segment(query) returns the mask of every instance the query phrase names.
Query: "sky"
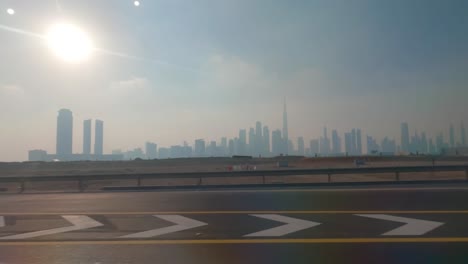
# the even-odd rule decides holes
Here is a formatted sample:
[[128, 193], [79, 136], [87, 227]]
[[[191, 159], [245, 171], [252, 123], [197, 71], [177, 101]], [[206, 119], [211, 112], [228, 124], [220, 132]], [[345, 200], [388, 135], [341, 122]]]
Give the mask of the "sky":
[[[59, 0], [0, 0], [0, 161], [19, 161], [27, 159], [27, 150], [42, 149], [55, 153], [56, 120], [58, 109], [65, 108], [72, 110], [74, 117], [74, 153], [82, 152], [82, 121], [89, 118], [104, 120], [104, 152], [109, 153], [114, 149], [126, 150], [144, 146], [145, 141], [155, 142], [160, 146], [168, 146], [198, 139], [219, 140], [222, 136], [236, 137], [240, 128], [254, 127], [257, 120], [273, 129], [281, 128], [283, 101], [287, 102], [290, 139], [302, 136], [307, 140], [321, 136], [324, 127], [337, 128], [340, 134], [355, 127], [380, 140], [387, 135], [399, 142], [400, 122], [409, 122], [411, 131], [426, 131], [433, 136], [441, 131], [447, 135], [449, 124], [467, 123], [468, 70], [468, 1], [460, 0], [303, 0], [288, 1], [281, 0], [141, 0], [139, 8], [126, 0]], [[87, 33], [97, 48], [85, 62], [68, 63], [51, 53], [44, 40], [33, 35], [43, 35], [50, 25], [59, 22], [72, 23]], [[18, 29], [35, 34], [12, 32], [4, 27]], [[7, 13], [8, 7], [15, 10], [14, 16]]]

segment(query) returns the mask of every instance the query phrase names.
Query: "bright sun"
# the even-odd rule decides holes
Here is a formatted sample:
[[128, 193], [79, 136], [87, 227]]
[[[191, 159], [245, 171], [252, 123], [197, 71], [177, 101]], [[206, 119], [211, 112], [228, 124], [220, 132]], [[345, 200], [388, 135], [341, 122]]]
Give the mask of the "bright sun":
[[93, 50], [93, 46], [91, 40], [85, 32], [78, 27], [71, 24], [63, 23], [58, 23], [51, 26], [48, 30], [46, 38], [48, 46], [53, 52], [56, 55], [60, 58], [68, 62], [79, 62], [88, 59], [91, 54]]

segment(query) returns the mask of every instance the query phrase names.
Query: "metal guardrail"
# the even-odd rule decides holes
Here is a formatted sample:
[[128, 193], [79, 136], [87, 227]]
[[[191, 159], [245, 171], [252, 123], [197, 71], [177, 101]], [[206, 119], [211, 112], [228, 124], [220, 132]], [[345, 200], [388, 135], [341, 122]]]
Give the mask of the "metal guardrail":
[[400, 181], [400, 173], [437, 172], [445, 172], [464, 171], [466, 180], [468, 180], [468, 165], [444, 165], [440, 166], [417, 166], [395, 167], [371, 167], [349, 168], [301, 169], [275, 170], [234, 171], [210, 172], [149, 173], [143, 174], [114, 174], [92, 175], [46, 176], [10, 176], [0, 177], [0, 184], [5, 183], [20, 183], [19, 192], [23, 192], [26, 188], [26, 183], [31, 182], [77, 181], [77, 189], [81, 192], [85, 190], [87, 181], [112, 180], [135, 180], [138, 187], [141, 186], [144, 179], [171, 179], [194, 178], [199, 180], [197, 184], [201, 185], [204, 178], [227, 177], [246, 177], [253, 176], [262, 177], [262, 182], [265, 183], [265, 177], [272, 176], [299, 176], [328, 175], [328, 182], [332, 182], [332, 175], [355, 174], [370, 174], [391, 173], [395, 173], [394, 181]]

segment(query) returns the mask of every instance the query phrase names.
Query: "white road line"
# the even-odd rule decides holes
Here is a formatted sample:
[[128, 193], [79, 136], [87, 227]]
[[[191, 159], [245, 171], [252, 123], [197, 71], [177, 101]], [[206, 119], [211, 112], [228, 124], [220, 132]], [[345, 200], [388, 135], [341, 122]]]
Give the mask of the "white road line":
[[320, 225], [320, 223], [305, 220], [273, 214], [250, 214], [253, 216], [280, 222], [286, 224], [281, 226], [261, 231], [245, 235], [244, 237], [275, 237], [282, 236], [305, 229]]
[[74, 225], [72, 226], [64, 227], [51, 229], [32, 232], [25, 233], [21, 234], [2, 237], [0, 239], [4, 240], [9, 239], [25, 239], [37, 237], [42, 236], [62, 233], [67, 232], [74, 231], [91, 228], [100, 226], [104, 225], [87, 216], [79, 215], [66, 215], [62, 216], [62, 217]]
[[0, 216], [0, 227], [4, 227], [5, 225], [5, 223], [4, 216]]
[[406, 224], [398, 228], [392, 230], [381, 235], [388, 236], [409, 236], [411, 235], [416, 236], [423, 235], [432, 230], [435, 229], [444, 224], [445, 223], [439, 222], [403, 217], [399, 217], [390, 215], [380, 214], [356, 214], [359, 216], [371, 218], [399, 222]]
[[153, 237], [189, 229], [207, 225], [207, 223], [202, 222], [182, 216], [178, 215], [154, 215], [155, 217], [177, 224], [172, 226], [161, 228], [140, 232], [119, 237], [122, 238], [146, 238]]

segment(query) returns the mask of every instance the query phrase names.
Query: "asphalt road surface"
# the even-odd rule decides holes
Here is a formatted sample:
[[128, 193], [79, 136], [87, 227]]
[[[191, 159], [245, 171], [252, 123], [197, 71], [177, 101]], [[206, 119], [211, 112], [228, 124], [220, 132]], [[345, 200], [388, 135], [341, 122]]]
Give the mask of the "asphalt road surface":
[[94, 263], [301, 263], [468, 263], [468, 185], [444, 186], [355, 187], [351, 188], [329, 189], [324, 188], [308, 189], [225, 191], [137, 192], [0, 195], [0, 264], [29, 263]]

